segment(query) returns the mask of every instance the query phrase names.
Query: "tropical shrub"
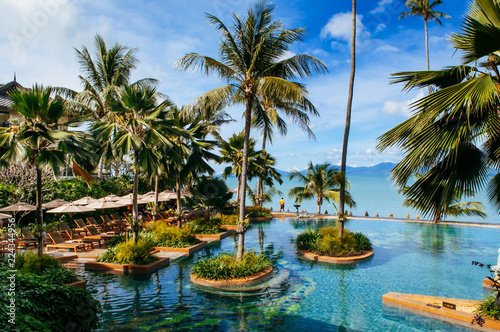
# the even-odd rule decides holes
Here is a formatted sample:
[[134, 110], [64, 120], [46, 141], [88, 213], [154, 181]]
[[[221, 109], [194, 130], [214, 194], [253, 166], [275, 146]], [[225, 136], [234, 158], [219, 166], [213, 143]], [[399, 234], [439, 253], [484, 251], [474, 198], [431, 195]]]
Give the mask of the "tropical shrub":
[[[0, 306], [5, 309], [10, 303], [12, 290], [11, 286], [15, 284], [15, 303], [16, 307], [15, 324], [11, 330], [22, 331], [94, 331], [100, 326], [98, 316], [103, 313], [99, 301], [94, 299], [89, 291], [67, 286], [47, 283], [43, 277], [18, 271], [15, 275], [15, 283], [5, 282], [0, 283]], [[2, 325], [2, 331], [7, 331], [10, 317], [7, 310], [0, 310], [0, 321]], [[5, 265], [0, 268], [0, 277], [2, 281], [13, 275]]]
[[225, 231], [225, 229], [221, 228], [222, 222], [221, 218], [211, 218], [207, 220], [204, 218], [196, 218], [190, 222], [186, 225], [192, 228], [196, 234], [217, 234], [221, 233]]
[[270, 209], [262, 207], [255, 206], [247, 206], [245, 209], [245, 213], [247, 217], [248, 218], [267, 217], [271, 217], [272, 215]]
[[76, 274], [71, 270], [61, 265], [61, 264], [57, 259], [45, 254], [40, 254], [29, 251], [24, 253], [18, 253], [16, 256], [16, 268], [20, 273], [36, 275], [38, 276], [47, 283], [61, 285], [74, 282], [77, 280]]
[[105, 252], [97, 257], [97, 262], [103, 262], [125, 264], [146, 265], [158, 260], [158, 258], [149, 253], [153, 250], [153, 242], [142, 239], [139, 239], [138, 243], [134, 243], [133, 239], [129, 239], [128, 241], [120, 243], [115, 246], [110, 248]]
[[487, 297], [480, 303], [480, 304], [478, 308], [478, 313], [481, 315], [491, 319], [496, 319], [496, 320], [500, 319], [500, 309], [496, 304], [495, 299], [495, 295], [491, 295]]
[[106, 244], [108, 248], [114, 247], [119, 244], [125, 242], [126, 240], [125, 236], [122, 234], [114, 237], [107, 241]]
[[221, 224], [224, 225], [237, 225], [239, 220], [239, 216], [236, 214], [221, 214], [217, 217], [221, 220]]
[[153, 224], [149, 227], [152, 237], [155, 246], [168, 247], [179, 248], [183, 248], [191, 246], [199, 243], [200, 241], [196, 239], [194, 229], [188, 226], [180, 228], [169, 226], [166, 222], [158, 221]]
[[342, 257], [359, 255], [367, 251], [372, 250], [372, 245], [369, 239], [363, 234], [358, 232], [354, 233], [344, 229], [344, 235], [340, 238], [338, 228], [327, 227], [319, 230], [314, 230], [310, 229], [299, 234], [296, 239], [296, 243], [297, 249], [313, 252], [325, 256]]
[[216, 256], [204, 259], [197, 262], [192, 271], [192, 273], [198, 277], [214, 280], [224, 280], [236, 278], [242, 278], [247, 277], [262, 271], [271, 266], [271, 262], [268, 257], [262, 254], [257, 255], [256, 253], [252, 252], [245, 253], [240, 261], [236, 260], [236, 255], [232, 254], [222, 253]]

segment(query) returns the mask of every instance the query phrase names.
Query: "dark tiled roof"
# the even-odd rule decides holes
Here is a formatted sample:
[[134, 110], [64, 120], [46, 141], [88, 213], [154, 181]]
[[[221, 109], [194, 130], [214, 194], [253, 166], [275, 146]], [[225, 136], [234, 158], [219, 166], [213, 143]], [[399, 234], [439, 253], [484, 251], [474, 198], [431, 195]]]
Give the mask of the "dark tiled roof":
[[20, 84], [15, 81], [13, 81], [6, 84], [1, 84], [0, 87], [0, 112], [9, 109], [12, 104], [11, 98], [8, 96], [8, 92], [12, 91], [18, 88], [23, 88]]

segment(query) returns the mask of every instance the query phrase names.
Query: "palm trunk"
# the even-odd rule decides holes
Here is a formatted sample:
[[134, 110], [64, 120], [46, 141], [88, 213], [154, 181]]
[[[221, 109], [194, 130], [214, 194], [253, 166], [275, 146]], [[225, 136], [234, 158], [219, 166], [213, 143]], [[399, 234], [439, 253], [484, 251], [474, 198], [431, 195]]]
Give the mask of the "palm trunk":
[[136, 245], [138, 242], [139, 225], [138, 214], [138, 206], [137, 202], [138, 198], [138, 187], [139, 177], [138, 154], [139, 153], [135, 152], [134, 170], [133, 193], [132, 199], [133, 211], [133, 220], [132, 224], [133, 236], [133, 240]]
[[241, 174], [238, 178], [237, 197], [237, 203], [241, 202], [240, 201], [241, 187]]
[[40, 233], [36, 234], [38, 241], [38, 253], [41, 255], [43, 252], [43, 232], [41, 227], [43, 226], [43, 222], [42, 199], [42, 173], [38, 166], [34, 166], [36, 167], [36, 209], [37, 219], [39, 228], [39, 232]]
[[[240, 223], [244, 221], [245, 217], [246, 184], [247, 178], [248, 156], [248, 151], [250, 134], [251, 120], [251, 108], [254, 96], [251, 92], [252, 86], [247, 86], [245, 91], [246, 95], [245, 125], [244, 137], [243, 156], [241, 177], [240, 194], [240, 205], [239, 217]], [[239, 236], [237, 258], [238, 261], [242, 260], [244, 248], [244, 232], [242, 232], [238, 234]]]
[[182, 227], [181, 205], [180, 202], [181, 196], [180, 179], [180, 175], [178, 172], [176, 175], [176, 187], [177, 205], [177, 212], [178, 216], [177, 227], [180, 228]]
[[105, 154], [104, 151], [101, 155], [98, 166], [98, 182], [100, 183], [102, 179], [103, 175], [104, 163], [104, 158]]
[[158, 207], [159, 189], [159, 175], [156, 175], [155, 178], [155, 195], [154, 202], [153, 217], [153, 221], [155, 221], [158, 213]]
[[[425, 34], [425, 41], [426, 53], [427, 71], [431, 70], [430, 69], [429, 51], [428, 44], [428, 31], [427, 18], [425, 17], [424, 16]], [[429, 95], [430, 93], [430, 86], [427, 87], [428, 93]]]
[[[259, 174], [258, 179], [256, 193], [257, 191], [257, 205], [262, 208], [262, 204], [263, 204], [262, 200], [263, 194], [263, 181], [261, 176]], [[266, 141], [267, 135], [265, 134], [263, 135], [262, 152], [265, 153]]]
[[346, 120], [343, 143], [341, 165], [341, 170], [342, 178], [340, 182], [339, 213], [339, 236], [342, 237], [343, 233], [345, 217], [344, 215], [345, 189], [346, 158], [347, 154], [348, 140], [350, 128], [351, 114], [352, 106], [355, 71], [355, 54], [356, 46], [355, 48], [356, 34], [356, 0], [352, 0], [352, 30], [351, 53], [351, 70], [349, 86], [349, 91], [346, 115]]
[[319, 197], [317, 201], [318, 207], [318, 214], [321, 214], [321, 209], [322, 201]]

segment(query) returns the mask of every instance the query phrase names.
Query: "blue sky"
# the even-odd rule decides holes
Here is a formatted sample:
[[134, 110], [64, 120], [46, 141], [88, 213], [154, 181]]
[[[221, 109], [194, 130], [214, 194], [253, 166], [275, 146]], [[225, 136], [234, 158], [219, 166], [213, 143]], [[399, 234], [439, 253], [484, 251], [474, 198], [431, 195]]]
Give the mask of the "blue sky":
[[[194, 52], [216, 57], [220, 34], [206, 21], [205, 12], [215, 15], [230, 26], [232, 12], [243, 16], [254, 1], [216, 0], [157, 0], [153, 1], [83, 0], [26, 0], [18, 1], [0, 0], [0, 26], [3, 33], [0, 37], [0, 83], [10, 82], [15, 71], [19, 82], [26, 87], [38, 83], [81, 90], [78, 78], [79, 71], [74, 49], [86, 45], [91, 49], [95, 33], [101, 34], [110, 46], [117, 42], [136, 48], [140, 63], [133, 74], [133, 80], [150, 76], [160, 80], [159, 90], [179, 105], [186, 105], [203, 93], [224, 83], [213, 77], [207, 77], [197, 72], [182, 72], [174, 69], [173, 64], [187, 53]], [[421, 18], [398, 19], [400, 13], [406, 10], [403, 0], [387, 0], [373, 1], [359, 0], [358, 5], [358, 36], [357, 66], [348, 155], [348, 166], [368, 166], [387, 161], [398, 162], [402, 154], [395, 149], [378, 154], [375, 150], [377, 137], [406, 119], [410, 113], [408, 105], [411, 101], [423, 96], [423, 91], [401, 92], [401, 86], [389, 85], [389, 75], [394, 72], [425, 69], [424, 23]], [[308, 162], [339, 164], [344, 128], [350, 66], [350, 47], [351, 1], [311, 0], [281, 0], [271, 2], [277, 6], [274, 18], [282, 21], [287, 28], [306, 27], [308, 33], [303, 43], [293, 45], [289, 54], [306, 52], [319, 58], [328, 66], [329, 74], [303, 80], [310, 92], [310, 98], [321, 114], [321, 118], [312, 118], [312, 126], [317, 138], [316, 142], [310, 139], [290, 122], [287, 138], [275, 137], [273, 146], [268, 147], [268, 151], [277, 158], [277, 168], [285, 170], [304, 169]], [[443, 21], [442, 27], [433, 22], [429, 23], [429, 41], [431, 70], [460, 63], [460, 54], [455, 54], [448, 41], [452, 32], [458, 32], [461, 20], [468, 7], [468, 1], [444, 0], [437, 10], [447, 13], [452, 19]], [[242, 120], [222, 127], [222, 136], [227, 137], [243, 129]], [[243, 108], [239, 106], [229, 110], [235, 119], [240, 120]], [[259, 133], [253, 129], [252, 136], [258, 139]]]

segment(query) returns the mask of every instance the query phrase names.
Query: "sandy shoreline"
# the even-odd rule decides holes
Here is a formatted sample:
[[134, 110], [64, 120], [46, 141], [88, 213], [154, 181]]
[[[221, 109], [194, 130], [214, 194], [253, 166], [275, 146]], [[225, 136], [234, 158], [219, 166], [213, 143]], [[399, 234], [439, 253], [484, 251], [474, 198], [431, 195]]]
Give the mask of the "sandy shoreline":
[[[350, 216], [346, 219], [368, 220], [379, 221], [397, 221], [428, 224], [433, 224], [433, 222], [429, 220], [417, 219], [393, 218], [383, 217], [377, 217], [355, 216]], [[441, 221], [437, 224], [442, 225], [449, 225], [468, 226], [479, 227], [500, 228], [500, 224], [494, 224], [482, 222], [473, 222], [451, 221]], [[308, 213], [312, 217], [302, 219], [315, 219], [319, 218], [324, 219], [335, 219], [339, 218], [335, 215], [329, 214], [318, 214]], [[272, 212], [273, 218], [297, 218], [297, 213], [292, 213]]]

